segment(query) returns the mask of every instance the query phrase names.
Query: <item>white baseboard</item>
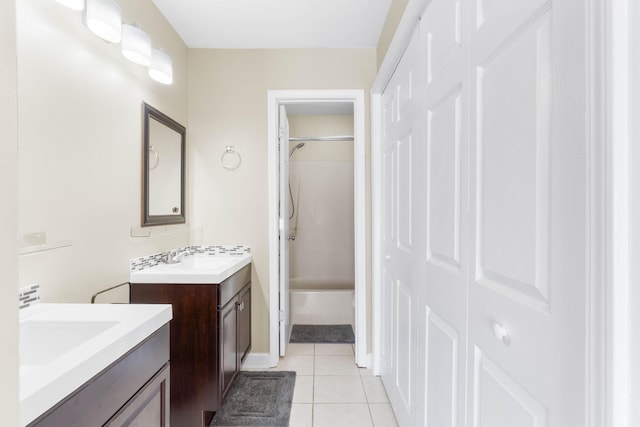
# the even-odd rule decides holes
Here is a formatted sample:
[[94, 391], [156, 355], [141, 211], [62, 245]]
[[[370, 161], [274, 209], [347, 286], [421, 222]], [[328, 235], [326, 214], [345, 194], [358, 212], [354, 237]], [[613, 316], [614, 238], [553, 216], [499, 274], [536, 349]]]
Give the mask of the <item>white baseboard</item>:
[[[268, 369], [273, 367], [270, 363], [270, 357], [269, 353], [249, 353], [246, 358], [242, 365], [242, 369]], [[373, 369], [373, 353], [366, 353], [360, 360], [358, 364], [361, 368], [366, 368]]]
[[270, 361], [269, 353], [250, 353], [246, 357], [244, 362], [242, 365], [242, 369], [266, 369], [270, 368], [270, 364], [269, 359]]
[[356, 362], [359, 367], [364, 368], [372, 369], [373, 365], [373, 354], [371, 353], [367, 353], [362, 356], [359, 356], [357, 361]]
[[367, 368], [372, 369], [373, 369], [373, 353], [367, 353], [366, 357], [367, 363]]

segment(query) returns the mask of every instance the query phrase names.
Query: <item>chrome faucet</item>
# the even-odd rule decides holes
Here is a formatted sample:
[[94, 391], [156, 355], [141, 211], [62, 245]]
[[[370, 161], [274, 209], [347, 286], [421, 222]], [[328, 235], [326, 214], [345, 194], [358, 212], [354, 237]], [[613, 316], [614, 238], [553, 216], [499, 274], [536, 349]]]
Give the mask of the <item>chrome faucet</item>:
[[179, 253], [176, 249], [176, 251], [169, 251], [167, 255], [167, 264], [171, 264], [178, 263], [186, 256], [191, 255], [191, 253], [189, 250], [185, 250]]

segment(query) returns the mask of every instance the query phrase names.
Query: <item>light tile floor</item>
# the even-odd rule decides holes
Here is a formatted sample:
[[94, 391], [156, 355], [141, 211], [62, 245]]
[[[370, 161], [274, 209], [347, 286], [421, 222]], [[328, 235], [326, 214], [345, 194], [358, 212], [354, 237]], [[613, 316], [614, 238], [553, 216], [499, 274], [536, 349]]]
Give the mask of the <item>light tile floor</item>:
[[370, 370], [359, 368], [355, 365], [353, 345], [349, 344], [288, 344], [287, 357], [281, 358], [277, 370], [292, 370], [297, 372], [290, 423], [290, 427], [359, 427], [363, 426], [390, 427], [398, 426], [380, 378], [373, 376]]

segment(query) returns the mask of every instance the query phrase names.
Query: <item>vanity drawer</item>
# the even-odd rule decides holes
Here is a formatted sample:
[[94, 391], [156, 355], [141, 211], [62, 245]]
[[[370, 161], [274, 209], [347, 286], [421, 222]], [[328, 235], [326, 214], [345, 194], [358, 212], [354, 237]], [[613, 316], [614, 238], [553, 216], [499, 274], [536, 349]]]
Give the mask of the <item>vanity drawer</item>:
[[226, 305], [228, 301], [238, 294], [243, 287], [251, 281], [251, 264], [249, 264], [219, 284], [218, 290], [219, 294], [218, 303], [218, 309], [220, 309]]

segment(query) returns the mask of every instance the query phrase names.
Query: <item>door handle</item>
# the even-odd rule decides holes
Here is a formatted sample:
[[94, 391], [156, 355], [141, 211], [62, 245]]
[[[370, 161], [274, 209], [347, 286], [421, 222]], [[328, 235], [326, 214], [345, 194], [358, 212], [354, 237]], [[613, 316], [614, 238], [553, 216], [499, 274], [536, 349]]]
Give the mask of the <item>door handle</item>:
[[500, 341], [507, 345], [510, 343], [511, 339], [509, 334], [509, 330], [504, 326], [497, 322], [494, 322], [492, 327], [494, 336]]

